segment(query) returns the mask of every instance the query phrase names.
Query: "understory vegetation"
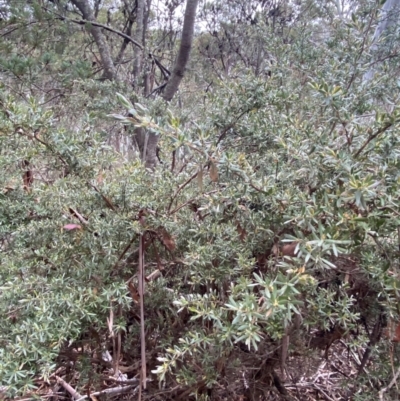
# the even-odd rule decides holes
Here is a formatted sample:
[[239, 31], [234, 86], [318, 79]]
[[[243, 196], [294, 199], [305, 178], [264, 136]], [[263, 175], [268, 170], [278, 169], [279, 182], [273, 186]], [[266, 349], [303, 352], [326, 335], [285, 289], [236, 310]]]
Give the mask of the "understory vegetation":
[[[221, 1], [205, 2], [97, 1], [32, 1], [24, 3], [10, 0], [0, 4], [0, 399], [97, 399], [119, 399], [178, 400], [395, 400], [398, 393], [399, 352], [400, 222], [400, 110], [398, 10], [378, 1]], [[195, 32], [183, 79], [171, 100], [165, 94], [180, 60], [182, 26], [192, 2], [197, 6]], [[112, 65], [107, 66], [103, 48], [107, 47]]]

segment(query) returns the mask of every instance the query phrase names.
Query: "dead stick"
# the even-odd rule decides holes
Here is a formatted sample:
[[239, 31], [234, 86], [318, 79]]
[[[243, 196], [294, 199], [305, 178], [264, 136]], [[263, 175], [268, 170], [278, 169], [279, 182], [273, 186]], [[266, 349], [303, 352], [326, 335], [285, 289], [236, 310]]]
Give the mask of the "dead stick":
[[140, 236], [139, 251], [139, 292], [140, 304], [141, 338], [141, 359], [142, 369], [141, 380], [142, 380], [140, 388], [143, 384], [143, 389], [146, 389], [146, 364], [145, 341], [145, 333], [144, 310], [144, 288], [145, 284], [144, 279], [145, 273], [144, 268], [143, 235]]
[[[133, 388], [137, 386], [134, 385], [127, 385], [129, 386], [124, 386], [107, 389], [101, 391], [95, 392], [90, 394], [90, 397], [96, 396], [103, 395], [112, 395], [121, 394], [125, 393], [129, 391]], [[88, 398], [89, 398], [88, 395], [84, 395], [75, 401], [82, 401]]]
[[64, 381], [61, 377], [57, 376], [55, 376], [57, 380], [57, 382], [63, 386], [65, 390], [67, 390], [73, 398], [73, 399], [78, 400], [82, 399], [82, 397], [71, 385]]

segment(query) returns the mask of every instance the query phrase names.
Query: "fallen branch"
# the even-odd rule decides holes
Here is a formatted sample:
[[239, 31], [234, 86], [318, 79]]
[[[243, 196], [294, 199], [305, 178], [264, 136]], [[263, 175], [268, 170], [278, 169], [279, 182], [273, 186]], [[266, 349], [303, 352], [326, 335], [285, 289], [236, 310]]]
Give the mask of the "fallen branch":
[[143, 235], [140, 235], [139, 250], [139, 262], [138, 271], [139, 290], [140, 308], [140, 328], [141, 350], [141, 376], [140, 374], [141, 382], [139, 388], [140, 394], [143, 386], [144, 391], [146, 388], [147, 375], [146, 368], [146, 364], [145, 341], [145, 327], [144, 304], [144, 297], [145, 283], [144, 276], [145, 278], [144, 261], [144, 239]]
[[83, 397], [71, 386], [71, 385], [64, 381], [61, 377], [57, 376], [55, 376], [57, 380], [58, 383], [62, 385], [67, 392], [71, 395], [73, 399], [78, 400], [84, 399], [87, 396]]
[[112, 395], [123, 394], [129, 392], [132, 388], [136, 388], [135, 389], [133, 393], [136, 393], [138, 386], [134, 385], [127, 385], [129, 386], [124, 386], [107, 389], [100, 391], [92, 393], [88, 396], [88, 395], [83, 396], [77, 399], [76, 401], [82, 401], [90, 397], [90, 398], [102, 395]]
[[383, 401], [383, 394], [393, 386], [397, 380], [400, 374], [400, 366], [396, 373], [389, 385], [386, 387], [385, 387], [379, 391], [379, 399], [382, 401]]

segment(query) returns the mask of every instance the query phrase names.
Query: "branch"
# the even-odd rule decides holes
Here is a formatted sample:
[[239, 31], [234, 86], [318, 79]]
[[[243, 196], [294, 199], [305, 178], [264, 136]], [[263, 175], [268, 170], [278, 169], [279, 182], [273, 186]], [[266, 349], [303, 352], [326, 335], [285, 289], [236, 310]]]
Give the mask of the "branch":
[[[36, 130], [33, 135], [28, 135], [30, 134], [25, 133], [21, 127], [18, 127], [15, 132], [21, 135], [25, 136], [30, 139], [34, 139], [43, 145], [49, 150], [55, 154], [57, 155], [57, 156], [65, 166], [69, 166], [69, 163], [61, 156], [60, 152], [59, 152], [53, 148], [53, 146], [39, 138], [40, 132], [40, 130]], [[7, 111], [5, 110], [4, 110], [9, 118], [10, 118]]]
[[136, 239], [138, 235], [139, 234], [135, 234], [132, 238], [131, 240], [126, 246], [122, 253], [119, 257], [117, 261], [112, 268], [111, 271], [114, 271], [117, 267], [119, 263], [125, 255], [133, 243]]
[[168, 79], [171, 74], [171, 73], [167, 68], [163, 66], [159, 60], [152, 54], [149, 54], [149, 56], [153, 59], [155, 63], [159, 68], [164, 77], [164, 79]]
[[[128, 392], [134, 387], [137, 387], [134, 385], [127, 385], [129, 386], [124, 386], [107, 389], [89, 394], [91, 398], [95, 396], [104, 395], [113, 395], [122, 394]], [[88, 398], [89, 398], [89, 396], [85, 395], [76, 400], [78, 401], [82, 401]]]
[[164, 83], [157, 87], [148, 95], [145, 97], [147, 98], [158, 92], [160, 92], [166, 87], [167, 83], [166, 81], [165, 83]]
[[116, 211], [116, 209], [115, 207], [109, 199], [99, 191], [97, 187], [89, 182], [88, 180], [87, 182], [88, 186], [92, 187], [102, 198], [106, 204], [111, 210]]
[[78, 400], [84, 399], [87, 396], [82, 397], [74, 388], [60, 377], [59, 376], [55, 376], [57, 380], [58, 383], [61, 384], [64, 389], [68, 391], [73, 399]]
[[143, 46], [133, 39], [133, 38], [126, 34], [120, 31], [110, 27], [107, 25], [99, 23], [95, 21], [89, 21], [84, 19], [78, 20], [66, 17], [56, 13], [44, 7], [45, 10], [54, 14], [59, 20], [72, 22], [77, 24], [82, 25], [90, 24], [97, 27], [102, 28], [106, 30], [114, 33], [122, 37], [127, 40], [128, 40], [136, 46], [143, 50]]
[[384, 388], [379, 391], [379, 399], [383, 401], [383, 394], [388, 390], [394, 385], [396, 381], [399, 376], [400, 372], [400, 366], [396, 373], [389, 385], [390, 386], [388, 386]]
[[141, 350], [141, 373], [140, 377], [141, 381], [139, 388], [140, 394], [143, 386], [144, 391], [146, 388], [146, 364], [145, 341], [145, 327], [144, 304], [144, 287], [145, 283], [144, 276], [145, 278], [144, 263], [144, 248], [143, 244], [144, 238], [142, 234], [140, 235], [139, 250], [139, 268], [138, 275], [139, 287], [140, 309], [140, 328]]
[[[169, 215], [173, 215], [174, 214], [184, 207], [194, 202], [197, 198], [198, 197], [195, 197], [191, 199], [177, 207], [169, 213]], [[215, 190], [213, 190], [206, 193], [203, 194], [205, 195], [209, 195], [215, 193], [219, 191], [219, 189]]]
[[246, 114], [250, 111], [246, 109], [246, 110], [242, 112], [236, 117], [234, 121], [224, 128], [220, 135], [219, 136], [216, 143], [217, 145], [223, 140], [230, 129], [234, 127], [237, 122]]
[[186, 182], [179, 187], [171, 199], [170, 203], [168, 207], [168, 212], [170, 212], [173, 202], [176, 198], [181, 190], [185, 188], [191, 181], [197, 177], [198, 173], [198, 171], [196, 171]]
[[361, 147], [355, 154], [354, 157], [357, 158], [369, 143], [379, 135], [382, 133], [383, 133], [393, 126], [393, 123], [387, 123], [387, 124], [379, 129], [373, 134], [369, 137]]

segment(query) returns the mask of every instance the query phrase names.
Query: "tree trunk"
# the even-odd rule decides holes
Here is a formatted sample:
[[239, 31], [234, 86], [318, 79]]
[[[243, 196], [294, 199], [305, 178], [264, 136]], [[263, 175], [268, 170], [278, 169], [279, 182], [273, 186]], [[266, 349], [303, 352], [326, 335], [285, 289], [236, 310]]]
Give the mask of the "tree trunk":
[[162, 97], [167, 101], [171, 100], [177, 91], [180, 83], [184, 75], [185, 70], [189, 57], [193, 40], [195, 18], [198, 0], [187, 0], [182, 33], [181, 43], [172, 73], [172, 74], [163, 92]]
[[[146, 34], [148, 26], [148, 22], [150, 14], [151, 6], [151, 0], [147, 0], [144, 16], [143, 23], [143, 37], [142, 42], [144, 50], [146, 47]], [[152, 71], [151, 73], [151, 68], [148, 67], [150, 66], [146, 66], [146, 70], [145, 70], [143, 75], [144, 87], [144, 96], [147, 96], [146, 97], [150, 94], [151, 90], [150, 78]]]
[[[136, 17], [136, 23], [135, 36], [134, 38], [138, 43], [143, 44], [144, 30], [144, 16], [145, 0], [137, 0]], [[135, 47], [134, 52], [133, 80], [133, 88], [135, 89], [139, 87], [139, 83], [140, 77], [142, 73], [142, 66], [143, 50], [138, 47]]]
[[135, 128], [135, 137], [139, 152], [140, 152], [141, 158], [145, 165], [145, 167], [153, 170], [157, 163], [157, 148], [159, 137], [158, 135], [145, 129], [141, 127], [139, 128]]
[[[132, 10], [129, 10], [129, 4], [125, 1], [124, 0], [125, 10], [125, 11], [128, 15], [126, 23], [123, 32], [127, 34], [128, 36], [132, 36], [132, 28], [134, 21], [134, 13], [136, 10], [136, 6], [133, 7]], [[118, 64], [121, 62], [122, 58], [127, 47], [130, 42], [129, 39], [125, 38], [121, 46], [120, 50], [116, 59], [115, 58], [115, 63]]]
[[[89, 30], [95, 41], [100, 54], [101, 59], [104, 70], [103, 75], [103, 79], [114, 80], [116, 76], [116, 70], [104, 35], [99, 27], [91, 26]], [[95, 21], [94, 14], [89, 4], [89, 0], [70, 0], [80, 11], [84, 19], [90, 21]]]
[[[386, 0], [382, 8], [381, 17], [374, 34], [371, 46], [370, 51], [374, 53], [378, 50], [378, 42], [383, 33], [395, 24], [398, 20], [400, 9], [400, 0]], [[369, 71], [364, 75], [363, 80], [365, 83], [372, 79], [375, 73], [375, 68], [371, 67]]]
[[[198, 0], [187, 0], [182, 33], [181, 43], [175, 63], [172, 74], [162, 95], [161, 95], [166, 101], [170, 101], [177, 91], [180, 83], [184, 75], [185, 70], [189, 57], [193, 39], [195, 18]], [[139, 150], [146, 167], [153, 169], [157, 163], [157, 148], [159, 136], [151, 132], [147, 132], [143, 129], [137, 130], [135, 135]]]

